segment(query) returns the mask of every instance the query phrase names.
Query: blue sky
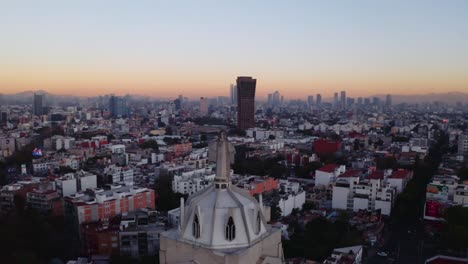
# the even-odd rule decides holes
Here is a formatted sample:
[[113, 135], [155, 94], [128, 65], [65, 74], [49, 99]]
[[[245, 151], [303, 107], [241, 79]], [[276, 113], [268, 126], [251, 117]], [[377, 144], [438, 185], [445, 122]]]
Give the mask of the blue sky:
[[130, 92], [153, 95], [170, 96], [181, 93], [190, 96], [208, 96], [225, 94], [237, 75], [252, 75], [258, 79], [258, 94], [262, 96], [272, 90], [280, 90], [288, 97], [301, 97], [319, 92], [331, 94], [335, 90], [347, 89], [350, 94], [363, 95], [377, 93], [382, 90], [390, 90], [395, 93], [415, 93], [435, 91], [468, 91], [468, 1], [217, 1], [36, 1], [15, 1], [0, 2], [0, 89], [9, 92], [33, 89], [42, 89], [58, 93], [76, 93], [86, 95], [110, 92], [123, 93]]

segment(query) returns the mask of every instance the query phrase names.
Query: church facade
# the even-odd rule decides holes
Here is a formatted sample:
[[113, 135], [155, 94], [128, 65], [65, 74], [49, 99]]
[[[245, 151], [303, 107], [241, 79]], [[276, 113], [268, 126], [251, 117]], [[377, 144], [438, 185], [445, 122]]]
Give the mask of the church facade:
[[272, 227], [266, 223], [262, 201], [258, 202], [247, 191], [232, 185], [230, 177], [230, 155], [232, 147], [228, 142], [226, 134], [222, 131], [216, 143], [216, 159], [217, 165], [215, 182], [212, 186], [189, 197], [186, 203], [181, 202], [179, 227], [175, 229], [169, 230], [161, 234], [160, 243], [160, 263], [174, 264], [197, 263], [201, 264], [218, 263], [235, 264], [239, 263], [266, 264], [275, 264], [283, 263], [283, 253], [281, 241], [281, 230]]

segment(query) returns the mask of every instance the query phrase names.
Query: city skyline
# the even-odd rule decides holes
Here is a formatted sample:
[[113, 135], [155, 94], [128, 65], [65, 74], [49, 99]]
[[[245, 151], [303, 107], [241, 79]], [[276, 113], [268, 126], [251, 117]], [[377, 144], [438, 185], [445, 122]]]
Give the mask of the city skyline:
[[0, 12], [0, 28], [5, 35], [0, 46], [0, 90], [6, 94], [39, 89], [55, 94], [68, 94], [86, 96], [115, 93], [119, 95], [128, 93], [170, 98], [181, 94], [190, 97], [225, 95], [237, 76], [254, 76], [258, 79], [257, 92], [259, 98], [265, 98], [268, 93], [277, 90], [285, 94], [285, 98], [305, 98], [311, 94], [321, 93], [325, 99], [342, 90], [353, 96], [371, 96], [377, 94], [414, 94], [451, 91], [468, 92], [468, 49], [468, 19], [465, 15], [468, 5], [465, 1], [438, 2], [434, 1], [415, 2], [393, 1], [388, 3], [363, 1], [358, 5], [354, 2], [298, 2], [294, 5], [279, 2], [229, 3], [203, 2], [179, 4], [144, 1], [130, 5], [124, 2], [93, 2], [93, 11], [89, 11], [91, 2], [64, 3], [59, 1], [28, 1], [27, 7], [17, 2], [6, 3]]

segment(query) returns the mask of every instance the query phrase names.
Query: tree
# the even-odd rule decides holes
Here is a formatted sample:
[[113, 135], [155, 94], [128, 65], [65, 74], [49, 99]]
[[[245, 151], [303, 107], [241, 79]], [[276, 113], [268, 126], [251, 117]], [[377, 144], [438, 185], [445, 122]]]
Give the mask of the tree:
[[446, 213], [445, 218], [447, 222], [445, 226], [446, 236], [446, 242], [451, 248], [456, 250], [462, 252], [468, 248], [468, 208], [460, 206], [454, 206], [447, 209]]
[[302, 211], [307, 211], [316, 209], [316, 205], [313, 203], [306, 202], [308, 203], [304, 203], [302, 207]]
[[140, 148], [141, 148], [145, 149], [150, 148], [156, 151], [160, 150], [159, 149], [159, 148], [158, 144], [156, 140], [148, 140], [140, 144]]
[[274, 140], [277, 138], [273, 135], [269, 135], [268, 139], [270, 140]]
[[200, 141], [207, 141], [207, 135], [206, 134], [202, 134], [200, 137]]
[[172, 177], [170, 176], [164, 175], [159, 177], [155, 184], [156, 200], [156, 206], [159, 211], [167, 211], [171, 210], [180, 206], [180, 198], [185, 196], [179, 193], [174, 193], [172, 189]]
[[282, 211], [277, 204], [273, 204], [271, 207], [271, 221], [274, 222], [278, 221], [281, 217], [282, 215]]
[[461, 183], [462, 182], [466, 180], [468, 180], [468, 167], [465, 166], [463, 167], [458, 171], [457, 175], [460, 179]]

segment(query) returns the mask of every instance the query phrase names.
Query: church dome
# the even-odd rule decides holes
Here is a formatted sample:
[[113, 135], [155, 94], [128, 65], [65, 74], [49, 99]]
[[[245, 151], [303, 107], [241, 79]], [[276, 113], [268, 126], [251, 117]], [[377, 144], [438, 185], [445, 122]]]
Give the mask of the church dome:
[[263, 206], [245, 190], [232, 186], [230, 178], [230, 145], [227, 140], [226, 134], [223, 131], [216, 143], [216, 158], [217, 164], [215, 181], [214, 185], [204, 190], [189, 197], [185, 206], [181, 206], [181, 214], [180, 239], [205, 247], [215, 249], [223, 249], [247, 247], [261, 239], [268, 233], [267, 226], [263, 212]]

